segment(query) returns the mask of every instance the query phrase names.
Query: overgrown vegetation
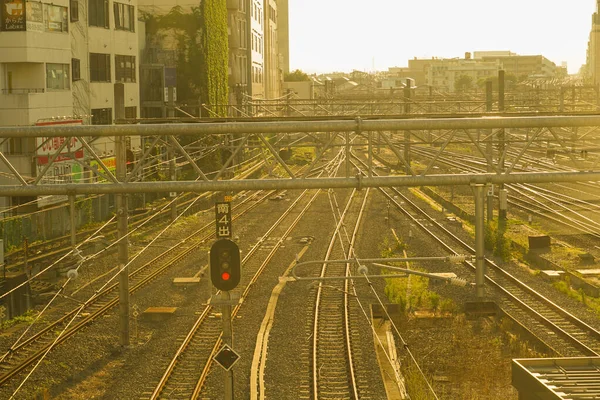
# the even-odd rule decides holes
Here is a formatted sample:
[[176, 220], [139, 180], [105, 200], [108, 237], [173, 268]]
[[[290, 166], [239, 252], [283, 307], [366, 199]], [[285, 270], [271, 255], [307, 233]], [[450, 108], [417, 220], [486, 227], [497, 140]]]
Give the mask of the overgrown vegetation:
[[198, 7], [192, 7], [191, 12], [184, 12], [180, 6], [173, 7], [169, 13], [163, 16], [151, 15], [145, 15], [147, 34], [151, 37], [151, 41], [158, 42], [167, 37], [171, 36], [176, 42], [177, 89], [179, 98], [185, 101], [198, 99], [210, 109], [214, 116], [226, 116], [226, 110], [216, 106], [228, 103], [228, 60], [229, 52], [226, 2], [222, 0], [203, 0]]
[[501, 232], [498, 228], [498, 224], [497, 219], [486, 223], [484, 240], [485, 244], [485, 248], [493, 252], [494, 255], [501, 258], [502, 260], [507, 261], [510, 257], [510, 240], [505, 233], [506, 232]]
[[35, 319], [38, 313], [38, 312], [33, 310], [29, 310], [22, 315], [15, 317], [11, 319], [5, 320], [0, 323], [0, 327], [2, 330], [7, 329], [11, 327], [20, 323], [24, 323], [31, 324]]
[[[394, 303], [400, 304], [401, 308], [408, 313], [418, 310], [427, 310], [436, 313], [451, 313], [456, 310], [456, 306], [452, 300], [442, 298], [435, 292], [428, 290], [429, 283], [429, 279], [425, 277], [414, 275], [410, 275], [406, 278], [386, 278], [386, 285], [385, 292], [387, 297]], [[404, 244], [400, 243], [386, 236], [380, 247], [381, 256], [386, 258], [397, 257], [404, 249]], [[406, 269], [405, 265], [392, 264]], [[422, 269], [410, 267], [418, 271], [423, 271]]]
[[310, 81], [310, 77], [305, 73], [302, 71], [298, 69], [297, 69], [293, 71], [285, 74], [284, 79], [285, 82], [295, 82], [306, 81]]
[[576, 290], [571, 287], [568, 277], [566, 277], [565, 280], [558, 281], [553, 283], [553, 286], [558, 290], [573, 299], [580, 302], [588, 307], [596, 313], [600, 318], [600, 299], [586, 295], [583, 289]]

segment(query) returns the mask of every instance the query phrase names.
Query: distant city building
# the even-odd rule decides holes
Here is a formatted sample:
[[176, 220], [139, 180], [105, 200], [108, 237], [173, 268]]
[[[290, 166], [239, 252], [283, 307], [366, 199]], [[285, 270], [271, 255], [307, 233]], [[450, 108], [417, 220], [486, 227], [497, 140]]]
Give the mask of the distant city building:
[[465, 53], [465, 57], [448, 59], [435, 57], [421, 59], [415, 58], [408, 60], [408, 67], [393, 67], [389, 69], [386, 77], [380, 80], [382, 88], [398, 88], [403, 79], [410, 78], [414, 80], [417, 87], [427, 86], [437, 90], [451, 92], [455, 91], [456, 83], [461, 76], [468, 76], [462, 80], [471, 81], [474, 87], [482, 79], [487, 79], [496, 76], [499, 69], [504, 69], [506, 74], [513, 75], [520, 79], [531, 77], [543, 77], [552, 78], [565, 75], [566, 67], [557, 67], [555, 63], [540, 55], [518, 55], [509, 51], [475, 51], [472, 58], [470, 52]]
[[556, 77], [557, 68], [556, 64], [545, 57], [541, 55], [518, 55], [510, 53], [512, 55], [482, 55], [479, 59], [485, 62], [499, 62], [506, 73], [514, 75], [518, 78], [526, 78], [534, 75], [548, 77]]
[[498, 62], [490, 61], [490, 62], [467, 59], [440, 59], [430, 64], [426, 71], [425, 85], [444, 90], [448, 92], [454, 92], [457, 87], [457, 82], [466, 76], [470, 86], [467, 89], [475, 88], [481, 79], [486, 80], [497, 75], [500, 65]]

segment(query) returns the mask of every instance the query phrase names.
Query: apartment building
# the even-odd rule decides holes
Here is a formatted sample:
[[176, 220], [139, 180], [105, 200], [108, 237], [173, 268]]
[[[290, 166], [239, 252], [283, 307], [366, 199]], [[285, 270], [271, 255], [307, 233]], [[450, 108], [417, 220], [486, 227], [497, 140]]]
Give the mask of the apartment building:
[[229, 104], [242, 104], [243, 96], [248, 90], [248, 83], [251, 79], [248, 61], [249, 57], [248, 44], [249, 46], [249, 27], [248, 20], [249, 0], [227, 0], [228, 16], [229, 44]]
[[541, 55], [519, 55], [509, 51], [505, 52], [489, 52], [484, 51], [480, 52], [474, 52], [475, 60], [486, 62], [496, 62], [500, 63], [507, 74], [515, 75], [518, 78], [522, 78], [534, 76], [541, 77], [555, 77], [557, 73], [557, 68], [556, 64], [545, 57]]
[[449, 92], [454, 92], [456, 89], [456, 83], [461, 77], [466, 76], [470, 78], [474, 87], [480, 79], [487, 79], [497, 75], [500, 65], [497, 61], [480, 61], [468, 59], [439, 59], [429, 65], [426, 71], [425, 85], [429, 86]]
[[276, 0], [264, 0], [265, 7], [264, 20], [265, 45], [264, 52], [264, 72], [265, 98], [272, 99], [280, 97], [282, 93], [283, 71], [280, 63], [278, 21], [278, 5]]
[[129, 117], [134, 118], [138, 116], [139, 96], [137, 65], [138, 40], [136, 33], [137, 19], [136, 0], [121, 2], [109, 0], [59, 0], [49, 3], [21, 0], [13, 0], [4, 3], [0, 33], [0, 87], [2, 91], [0, 99], [0, 120], [2, 125], [32, 125], [40, 121], [67, 116], [83, 118], [83, 124], [112, 124], [115, 119]]
[[250, 57], [250, 68], [251, 82], [249, 95], [255, 98], [265, 98], [264, 86], [264, 74], [265, 76], [264, 59], [264, 5], [263, 0], [250, 0], [250, 40], [251, 46]]
[[[0, 14], [0, 125], [9, 126], [19, 125], [80, 124], [112, 124], [117, 119], [137, 117], [139, 112], [139, 91], [137, 65], [138, 41], [136, 32], [137, 22], [137, 1], [89, 0], [58, 0], [48, 1], [4, 0]], [[50, 155], [59, 148], [55, 144], [39, 139], [14, 139], [3, 143], [0, 149], [23, 176], [35, 177], [44, 167]], [[79, 176], [75, 173], [79, 164], [71, 157], [81, 158], [86, 157], [80, 144], [75, 141], [64, 151], [71, 154], [58, 157], [54, 167], [45, 174], [44, 182], [71, 182]], [[97, 155], [114, 158], [114, 145], [110, 139], [93, 140], [92, 146]], [[130, 148], [139, 147], [139, 138], [133, 138], [128, 141]], [[53, 203], [39, 202], [40, 207]]]

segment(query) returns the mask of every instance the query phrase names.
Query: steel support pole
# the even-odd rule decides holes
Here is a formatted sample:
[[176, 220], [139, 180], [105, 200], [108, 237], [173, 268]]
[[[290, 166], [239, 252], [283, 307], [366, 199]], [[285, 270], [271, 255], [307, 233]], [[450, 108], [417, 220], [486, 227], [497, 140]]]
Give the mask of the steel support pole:
[[[123, 193], [117, 193], [116, 198], [117, 221], [118, 239], [120, 240], [118, 248], [118, 261], [119, 267], [123, 269], [119, 274], [119, 308], [120, 342], [121, 346], [127, 346], [130, 344], [129, 321], [129, 304], [128, 259], [128, 242], [127, 235], [128, 231], [127, 216], [127, 196]], [[126, 160], [125, 137], [115, 137], [116, 171], [118, 182], [125, 182], [126, 174]]]
[[[489, 173], [493, 172], [494, 169], [490, 162], [493, 160], [493, 141], [492, 130], [485, 130], [485, 133], [488, 138], [486, 141], [486, 153], [488, 156], [487, 172]], [[489, 78], [486, 82], [486, 112], [491, 112], [493, 105], [493, 83]], [[493, 186], [491, 186], [487, 196], [487, 221], [490, 222], [493, 220], [493, 211], [494, 207], [493, 202]]]
[[345, 136], [345, 158], [346, 156], [345, 165], [345, 176], [347, 179], [350, 175], [351, 162], [350, 161], [350, 133], [346, 131]]
[[[498, 134], [499, 140], [498, 163], [499, 172], [504, 173], [505, 169], [505, 155], [504, 157], [506, 144], [505, 141], [505, 129], [501, 128]], [[498, 73], [499, 97], [498, 101], [499, 107], [499, 112], [505, 112], [505, 70], [499, 70]], [[502, 205], [500, 198], [500, 194], [504, 189], [504, 184], [501, 183], [499, 186], [499, 201], [498, 220], [505, 220], [507, 216], [507, 211]]]
[[70, 221], [71, 241], [71, 245], [73, 249], [74, 251], [76, 247], [76, 224], [75, 211], [76, 213], [75, 204], [75, 198], [74, 194], [69, 196], [70, 216]]
[[[175, 164], [175, 160], [174, 153], [172, 145], [169, 145], [168, 148], [169, 170], [170, 181], [176, 181]], [[171, 221], [175, 221], [177, 217], [177, 201], [175, 196], [170, 200], [172, 200], [170, 208], [171, 214]], [[169, 192], [172, 193], [177, 193], [175, 192]]]
[[[225, 303], [222, 307], [223, 338], [223, 344], [226, 344], [233, 348], [233, 337], [231, 315], [230, 293], [225, 291], [221, 291], [221, 297]], [[225, 400], [233, 400], [234, 396], [234, 382], [233, 369], [228, 370], [230, 371], [225, 371]]]
[[410, 146], [411, 148], [410, 140], [411, 134], [410, 136], [410, 131], [404, 131], [404, 157], [406, 164], [406, 175], [411, 175], [412, 173], [410, 165], [411, 165], [410, 156]]
[[485, 185], [473, 185], [475, 200], [475, 241], [476, 263], [476, 294], [478, 298], [484, 297], [485, 293], [484, 287], [485, 279], [485, 258], [484, 239], [485, 235], [484, 214], [484, 204]]
[[373, 175], [373, 158], [372, 137], [372, 131], [369, 131], [368, 134], [368, 177], [372, 177]]

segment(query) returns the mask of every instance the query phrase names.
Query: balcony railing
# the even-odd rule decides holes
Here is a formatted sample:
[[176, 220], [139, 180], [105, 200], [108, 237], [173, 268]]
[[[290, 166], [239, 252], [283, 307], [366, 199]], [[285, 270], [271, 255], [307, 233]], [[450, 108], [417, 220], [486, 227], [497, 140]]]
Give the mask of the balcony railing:
[[2, 94], [20, 94], [39, 93], [44, 93], [46, 89], [42, 88], [12, 88], [8, 89], [2, 89]]

